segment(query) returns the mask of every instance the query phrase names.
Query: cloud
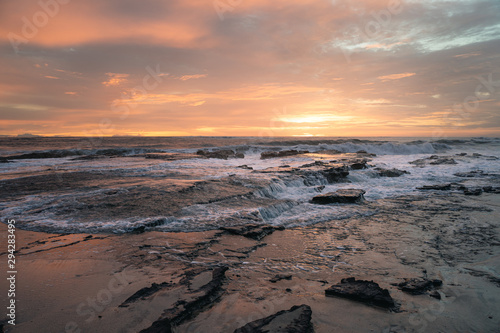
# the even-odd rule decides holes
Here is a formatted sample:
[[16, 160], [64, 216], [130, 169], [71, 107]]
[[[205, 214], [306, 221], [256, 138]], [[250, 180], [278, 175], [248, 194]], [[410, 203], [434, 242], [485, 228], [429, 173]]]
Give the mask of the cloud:
[[380, 76], [377, 78], [383, 81], [393, 80], [397, 80], [403, 78], [410, 77], [416, 75], [416, 73], [411, 73], [405, 72], [407, 73], [392, 74], [390, 75]]
[[113, 86], [118, 86], [128, 81], [127, 79], [129, 76], [129, 74], [111, 73], [106, 73], [107, 78], [108, 77], [107, 81], [102, 82], [102, 84], [108, 87]]
[[205, 74], [195, 74], [193, 75], [184, 75], [179, 78], [180, 80], [184, 81], [192, 79], [195, 79], [204, 78], [208, 76]]
[[[37, 1], [21, 0], [0, 3], [0, 118], [3, 130], [11, 134], [28, 131], [40, 134], [76, 134], [94, 130], [103, 118], [110, 119], [115, 129], [105, 134], [140, 133], [256, 135], [271, 128], [275, 135], [328, 135], [413, 134], [430, 135], [436, 126], [457, 134], [492, 134], [500, 125], [498, 110], [499, 89], [494, 85], [492, 91], [483, 87], [476, 93], [481, 78], [495, 82], [500, 80], [496, 64], [500, 63], [500, 2], [493, 0], [469, 0], [456, 3], [446, 1], [412, 0], [402, 1], [400, 10], [390, 12], [390, 1], [369, 0], [351, 1], [295, 0], [224, 2], [232, 6], [220, 18], [211, 1], [109, 0], [72, 1], [59, 7], [58, 12], [26, 36], [26, 22], [33, 24], [34, 15], [43, 10]], [[467, 98], [481, 99], [468, 118], [461, 117], [453, 107], [463, 105]], [[24, 39], [15, 53], [8, 36], [11, 32]], [[127, 116], [113, 111], [117, 105], [128, 110]], [[285, 107], [288, 114], [274, 114]]]

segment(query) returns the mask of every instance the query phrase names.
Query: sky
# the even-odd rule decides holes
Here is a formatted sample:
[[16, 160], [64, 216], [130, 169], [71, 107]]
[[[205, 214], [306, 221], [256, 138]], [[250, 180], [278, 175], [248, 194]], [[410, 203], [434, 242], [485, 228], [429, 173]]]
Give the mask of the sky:
[[427, 137], [472, 136], [500, 136], [500, 0], [358, 0], [81, 0], [0, 0], [0, 135], [16, 135], [26, 133], [41, 135], [106, 136], [118, 135], [199, 136], [419, 136]]

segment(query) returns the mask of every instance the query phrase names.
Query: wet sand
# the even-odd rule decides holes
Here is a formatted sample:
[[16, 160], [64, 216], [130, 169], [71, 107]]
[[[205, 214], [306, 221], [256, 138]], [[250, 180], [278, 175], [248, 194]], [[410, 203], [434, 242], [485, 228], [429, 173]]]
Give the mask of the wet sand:
[[[150, 232], [122, 234], [54, 234], [17, 230], [17, 311], [16, 326], [4, 325], [4, 332], [139, 332], [148, 328], [160, 318], [174, 318], [174, 332], [231, 332], [249, 322], [301, 304], [308, 304], [312, 310], [312, 323], [316, 332], [497, 332], [500, 325], [500, 195], [484, 193], [480, 196], [466, 196], [460, 193], [430, 191], [420, 195], [366, 202], [358, 208], [376, 213], [346, 219], [320, 223], [306, 227], [277, 230], [259, 240], [253, 239], [219, 230], [185, 233]], [[346, 299], [325, 296], [325, 289], [347, 277], [374, 281], [389, 292], [400, 307], [400, 312], [393, 312]], [[395, 286], [406, 278], [442, 279], [443, 285], [436, 290], [441, 300], [425, 295], [409, 295]], [[214, 267], [229, 267], [221, 279], [214, 282]], [[6, 271], [6, 252], [0, 255], [1, 270]], [[0, 224], [2, 244], [6, 241], [6, 225]], [[272, 282], [277, 273], [291, 277]], [[7, 279], [1, 279], [0, 290], [7, 290]], [[179, 308], [190, 308], [179, 315]]]

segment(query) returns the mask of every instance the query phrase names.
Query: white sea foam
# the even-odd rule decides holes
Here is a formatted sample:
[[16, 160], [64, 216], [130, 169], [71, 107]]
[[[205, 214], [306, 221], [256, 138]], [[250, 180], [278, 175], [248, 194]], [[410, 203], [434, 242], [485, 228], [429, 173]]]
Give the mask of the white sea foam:
[[[144, 177], [154, 183], [158, 178], [196, 180], [206, 180], [224, 178], [233, 175], [242, 182], [259, 179], [268, 181], [269, 185], [254, 189], [253, 197], [241, 198], [241, 200], [273, 200], [272, 204], [259, 206], [243, 205], [224, 206], [217, 203], [199, 204], [185, 207], [178, 215], [150, 217], [132, 216], [126, 219], [84, 221], [77, 218], [64, 218], [60, 211], [83, 208], [78, 198], [98, 195], [110, 189], [89, 189], [78, 192], [55, 194], [29, 195], [15, 202], [0, 202], [0, 214], [2, 218], [23, 216], [23, 227], [30, 229], [57, 232], [129, 232], [142, 226], [149, 230], [172, 231], [193, 231], [214, 229], [226, 224], [252, 222], [291, 226], [302, 226], [332, 220], [338, 220], [376, 213], [360, 205], [314, 205], [309, 203], [310, 199], [319, 193], [318, 186], [325, 185], [322, 194], [344, 188], [360, 188], [366, 191], [365, 198], [370, 201], [394, 196], [418, 193], [417, 187], [428, 185], [464, 181], [454, 173], [480, 170], [492, 174], [500, 174], [500, 160], [483, 156], [472, 157], [473, 153], [500, 156], [500, 139], [478, 138], [474, 139], [407, 142], [378, 142], [352, 141], [316, 142], [309, 144], [300, 141], [287, 143], [230, 145], [223, 147], [214, 147], [205, 149], [231, 148], [245, 153], [245, 159], [191, 159], [167, 161], [127, 156], [144, 150], [124, 150], [121, 157], [87, 160], [74, 160], [70, 157], [16, 160], [10, 163], [0, 163], [0, 173], [5, 178], [21, 177], [22, 173], [28, 174], [84, 171], [89, 172], [107, 172], [124, 177]], [[259, 153], [269, 150], [285, 150], [290, 149], [305, 150], [316, 152], [335, 149], [345, 153], [352, 153], [361, 150], [377, 154], [369, 164], [373, 167], [362, 170], [351, 170], [346, 182], [329, 184], [321, 174], [311, 175], [306, 182], [299, 176], [282, 177], [279, 173], [262, 173], [238, 167], [244, 165], [259, 170], [286, 165], [297, 167], [313, 161], [311, 157], [302, 155], [262, 160]], [[432, 154], [451, 156], [458, 164], [415, 166], [408, 162], [428, 157]], [[405, 170], [411, 172], [398, 177], [380, 177], [375, 167]], [[197, 148], [160, 148], [155, 151], [182, 152], [196, 152]], [[470, 179], [471, 184], [482, 184], [480, 179]], [[454, 156], [463, 151], [467, 156]]]

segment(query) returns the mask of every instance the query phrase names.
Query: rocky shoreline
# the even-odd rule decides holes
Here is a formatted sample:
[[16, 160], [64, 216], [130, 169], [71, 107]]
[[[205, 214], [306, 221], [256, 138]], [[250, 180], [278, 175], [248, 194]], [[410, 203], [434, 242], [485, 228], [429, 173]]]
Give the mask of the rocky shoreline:
[[[365, 200], [366, 189], [351, 186], [331, 192], [323, 190], [330, 184], [349, 184], [347, 176], [355, 170], [372, 170], [385, 179], [406, 176], [412, 171], [376, 168], [370, 164], [372, 155], [361, 151], [353, 154], [316, 154], [314, 162], [297, 166], [283, 165], [257, 170], [241, 165], [246, 177], [232, 175], [212, 180], [189, 179], [177, 174], [152, 182], [144, 177], [105, 172], [49, 173], [1, 181], [2, 199], [14, 201], [49, 194], [65, 197], [66, 193], [93, 193], [62, 202], [54, 215], [77, 220], [74, 225], [140, 215], [149, 218], [117, 234], [102, 228], [91, 234], [47, 229], [48, 233], [22, 230], [23, 220], [19, 221], [17, 258], [19, 269], [19, 314], [17, 327], [2, 326], [5, 332], [34, 332], [41, 327], [50, 332], [220, 332], [404, 332], [495, 332], [500, 325], [500, 237], [499, 184], [496, 177], [479, 171], [459, 174], [460, 182], [422, 186], [417, 193], [376, 200]], [[275, 194], [290, 184], [311, 189], [307, 204], [327, 207], [347, 207], [360, 213], [343, 219], [327, 219], [310, 225], [296, 226], [269, 225], [266, 221], [300, 205], [296, 201]], [[197, 232], [156, 232], [174, 221], [160, 216], [184, 217], [193, 212], [209, 221]], [[451, 165], [450, 159], [482, 157], [463, 155], [420, 159], [416, 167], [425, 168], [438, 162], [444, 166]], [[237, 152], [202, 152], [192, 158], [238, 159]], [[32, 209], [33, 214], [52, 210], [52, 203]], [[214, 221], [208, 210], [230, 212]], [[141, 158], [169, 160], [175, 157], [165, 155]], [[307, 153], [302, 151], [289, 151], [287, 157]], [[480, 185], [470, 182], [485, 179], [489, 184]], [[273, 151], [262, 158], [277, 159]], [[8, 253], [0, 253], [3, 263]]]
[[[327, 222], [303, 228], [279, 229], [257, 226], [189, 233], [168, 233], [148, 232], [119, 235], [54, 235], [18, 230], [21, 245], [18, 253], [20, 269], [25, 273], [19, 283], [19, 301], [42, 304], [47, 293], [70, 294], [72, 299], [57, 297], [52, 300], [54, 307], [67, 309], [62, 316], [59, 311], [45, 311], [21, 307], [18, 327], [7, 332], [28, 332], [41, 325], [52, 331], [64, 331], [66, 323], [75, 323], [85, 331], [106, 327], [112, 332], [258, 332], [264, 328], [275, 327], [269, 332], [282, 332], [277, 327], [296, 327], [289, 332], [345, 332], [374, 330], [379, 332], [472, 331], [494, 332], [500, 320], [498, 316], [500, 243], [498, 223], [498, 195], [485, 193], [481, 197], [436, 193], [430, 195], [401, 197], [363, 204], [377, 206], [377, 215], [341, 221]], [[325, 292], [342, 281], [372, 280], [393, 302], [375, 302], [368, 297], [371, 289], [358, 290], [354, 301], [325, 297]], [[107, 302], [105, 297], [109, 279], [119, 272], [126, 272], [127, 284]], [[49, 263], [40, 275], [28, 273], [40, 270], [41, 263]], [[89, 296], [98, 302], [94, 309], [86, 303]], [[382, 303], [397, 311], [387, 312], [378, 309]], [[85, 267], [94, 267], [98, 275], [88, 272]], [[364, 318], [361, 324], [357, 318]]]

